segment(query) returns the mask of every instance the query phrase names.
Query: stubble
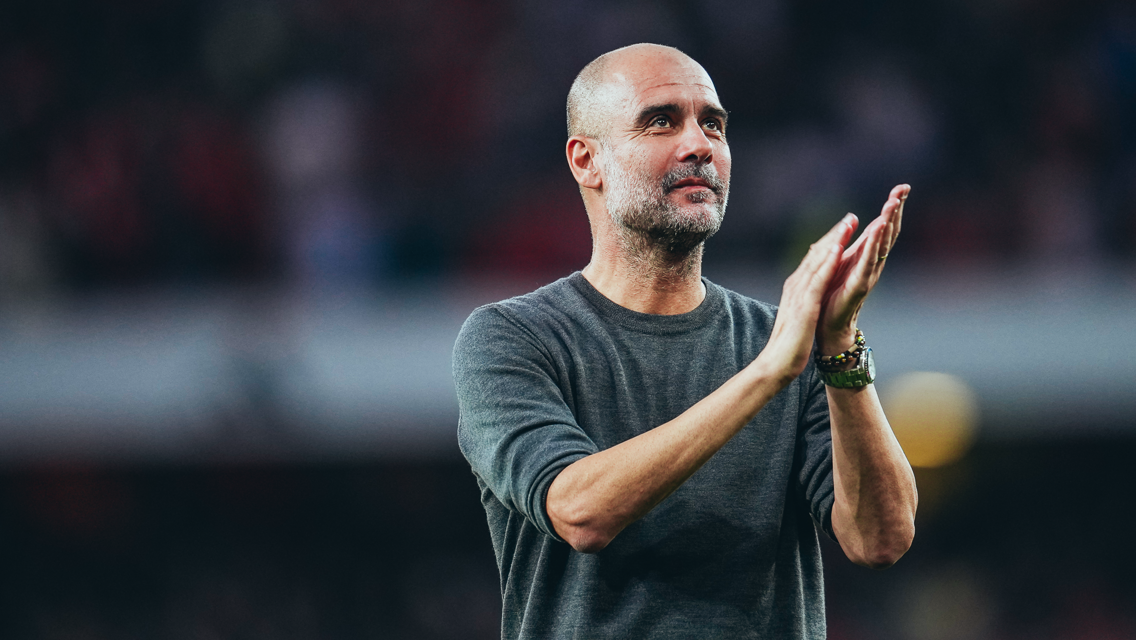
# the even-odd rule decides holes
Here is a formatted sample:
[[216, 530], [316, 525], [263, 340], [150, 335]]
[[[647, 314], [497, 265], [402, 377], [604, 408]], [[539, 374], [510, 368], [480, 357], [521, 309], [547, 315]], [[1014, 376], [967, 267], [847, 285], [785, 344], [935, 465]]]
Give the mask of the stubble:
[[[700, 263], [705, 241], [717, 232], [723, 219], [728, 196], [728, 181], [720, 178], [712, 165], [685, 163], [671, 170], [660, 179], [651, 177], [639, 162], [621, 162], [605, 147], [605, 200], [608, 212], [620, 233], [620, 240], [632, 268], [647, 275], [682, 278], [690, 275]], [[688, 204], [695, 205], [709, 203], [709, 207], [685, 207], [668, 197], [676, 183], [687, 178], [701, 178], [709, 185], [710, 191], [699, 190], [684, 196]]]

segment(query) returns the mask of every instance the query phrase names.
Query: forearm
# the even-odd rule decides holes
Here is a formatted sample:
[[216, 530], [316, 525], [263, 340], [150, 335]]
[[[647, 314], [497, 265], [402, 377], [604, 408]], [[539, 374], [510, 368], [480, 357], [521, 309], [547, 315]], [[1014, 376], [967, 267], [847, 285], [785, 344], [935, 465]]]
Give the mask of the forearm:
[[801, 264], [785, 282], [777, 316], [767, 344], [757, 358], [727, 382], [673, 420], [601, 452], [585, 457], [566, 467], [550, 485], [544, 504], [555, 531], [578, 551], [593, 552], [601, 550], [626, 526], [642, 517], [674, 491], [752, 419], [778, 393], [802, 372], [808, 360], [819, 311], [819, 302], [840, 258], [840, 251], [853, 231], [850, 214], [813, 245]]
[[625, 527], [642, 517], [680, 486], [754, 417], [793, 377], [775, 371], [766, 358], [760, 357], [712, 393], [672, 420], [636, 437], [577, 461], [563, 470], [552, 483], [546, 496], [546, 509], [557, 533], [579, 551], [592, 552], [601, 550]]
[[832, 515], [832, 525], [838, 541], [848, 557], [856, 563], [874, 568], [885, 568], [898, 560], [909, 548], [914, 535], [914, 520], [917, 502], [917, 493], [913, 474], [904, 454], [893, 434], [881, 407], [873, 385], [849, 389], [827, 387], [831, 424], [835, 497]]

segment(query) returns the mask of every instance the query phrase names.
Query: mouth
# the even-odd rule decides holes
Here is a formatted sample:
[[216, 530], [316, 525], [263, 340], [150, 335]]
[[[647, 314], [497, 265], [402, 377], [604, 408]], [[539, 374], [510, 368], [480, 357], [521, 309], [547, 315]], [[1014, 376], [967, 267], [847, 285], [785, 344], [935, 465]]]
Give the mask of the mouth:
[[678, 181], [671, 185], [670, 190], [691, 189], [704, 189], [713, 190], [713, 188], [707, 180], [696, 177], [689, 177]]
[[710, 181], [699, 177], [688, 177], [677, 181], [670, 185], [667, 191], [672, 192], [686, 193], [692, 196], [700, 192], [710, 192], [716, 194], [719, 192]]

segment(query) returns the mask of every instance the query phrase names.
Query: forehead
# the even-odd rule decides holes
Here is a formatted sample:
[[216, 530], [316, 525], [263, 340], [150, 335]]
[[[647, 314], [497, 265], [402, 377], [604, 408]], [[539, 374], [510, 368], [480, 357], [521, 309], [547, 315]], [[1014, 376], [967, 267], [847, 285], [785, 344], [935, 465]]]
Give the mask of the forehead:
[[647, 106], [658, 104], [674, 104], [681, 107], [690, 107], [697, 110], [706, 105], [722, 108], [716, 90], [707, 73], [694, 61], [673, 56], [651, 57], [644, 56], [630, 61], [611, 72], [611, 79], [621, 95], [618, 101], [627, 112], [634, 113]]

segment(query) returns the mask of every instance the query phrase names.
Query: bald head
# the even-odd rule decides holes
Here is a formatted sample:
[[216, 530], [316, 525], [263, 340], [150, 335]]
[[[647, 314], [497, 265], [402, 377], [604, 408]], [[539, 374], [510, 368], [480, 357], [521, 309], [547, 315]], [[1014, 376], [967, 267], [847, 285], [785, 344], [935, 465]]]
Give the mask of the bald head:
[[567, 100], [567, 124], [569, 136], [581, 135], [602, 140], [606, 138], [616, 107], [623, 101], [628, 99], [627, 92], [631, 81], [644, 66], [664, 61], [685, 67], [693, 67], [706, 76], [706, 83], [710, 83], [709, 77], [698, 63], [679, 50], [668, 46], [643, 43], [628, 46], [603, 54], [584, 67], [573, 83]]

